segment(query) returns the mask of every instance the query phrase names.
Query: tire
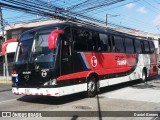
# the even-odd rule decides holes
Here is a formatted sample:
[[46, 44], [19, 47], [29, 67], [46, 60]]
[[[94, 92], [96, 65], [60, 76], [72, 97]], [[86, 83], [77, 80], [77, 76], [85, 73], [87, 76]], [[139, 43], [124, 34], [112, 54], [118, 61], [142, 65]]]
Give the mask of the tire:
[[147, 74], [145, 70], [143, 69], [142, 75], [141, 82], [144, 82], [142, 83], [146, 82], [147, 76]]
[[88, 78], [87, 84], [87, 88], [86, 97], [92, 97], [96, 96], [97, 92], [97, 85], [96, 78], [93, 76], [92, 76]]

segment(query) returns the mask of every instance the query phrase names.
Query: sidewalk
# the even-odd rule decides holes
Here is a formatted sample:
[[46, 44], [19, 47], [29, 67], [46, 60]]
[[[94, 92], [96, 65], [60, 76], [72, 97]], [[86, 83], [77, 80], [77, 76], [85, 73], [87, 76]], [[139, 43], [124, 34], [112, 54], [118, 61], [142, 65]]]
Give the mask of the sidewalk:
[[11, 84], [0, 84], [0, 92], [9, 91], [11, 91]]
[[0, 84], [11, 84], [13, 82], [10, 80], [1, 80], [0, 78]]
[[0, 80], [0, 92], [6, 91], [10, 91], [11, 89], [11, 82], [12, 84], [11, 80]]

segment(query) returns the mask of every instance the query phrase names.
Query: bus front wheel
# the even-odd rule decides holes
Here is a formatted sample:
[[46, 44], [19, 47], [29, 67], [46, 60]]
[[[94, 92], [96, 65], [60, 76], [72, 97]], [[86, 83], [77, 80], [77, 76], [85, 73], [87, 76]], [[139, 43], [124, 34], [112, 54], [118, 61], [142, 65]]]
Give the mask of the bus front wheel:
[[96, 78], [94, 76], [90, 76], [88, 79], [87, 84], [87, 91], [86, 96], [89, 97], [94, 97], [97, 93], [97, 85]]

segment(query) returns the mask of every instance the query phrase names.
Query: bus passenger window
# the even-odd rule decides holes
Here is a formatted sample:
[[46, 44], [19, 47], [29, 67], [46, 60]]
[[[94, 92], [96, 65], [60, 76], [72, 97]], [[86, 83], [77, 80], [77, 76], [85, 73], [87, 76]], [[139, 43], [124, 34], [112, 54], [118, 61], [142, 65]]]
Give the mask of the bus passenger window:
[[142, 39], [141, 42], [142, 53], [145, 53], [144, 42]]
[[86, 40], [87, 34], [85, 34], [84, 30], [74, 29], [72, 30], [73, 38], [73, 49], [76, 51], [81, 51], [79, 52], [83, 51], [87, 51], [87, 38]]
[[112, 50], [110, 51], [115, 52], [115, 47], [114, 36], [110, 36], [109, 38], [109, 42], [110, 40], [112, 45]]
[[144, 48], [145, 52], [145, 53], [149, 53], [150, 49], [149, 51], [149, 45], [148, 41], [144, 41], [144, 46], [145, 50]]
[[101, 34], [100, 32], [99, 37], [99, 42], [98, 42], [101, 49], [99, 49], [99, 51], [108, 52], [109, 51], [108, 48], [108, 36], [105, 34]]
[[134, 53], [134, 49], [133, 40], [129, 38], [125, 38], [125, 43], [126, 53]]
[[[86, 31], [87, 35], [86, 39], [87, 43], [87, 51], [91, 51], [89, 52], [93, 51], [94, 48], [94, 51], [97, 51], [96, 41], [97, 35], [96, 33], [90, 31]], [[94, 46], [94, 47], [93, 48], [93, 46]]]
[[113, 40], [115, 44], [115, 48], [114, 52], [119, 53], [124, 53], [124, 48], [123, 41], [122, 37], [116, 36], [114, 36], [114, 40]]
[[137, 54], [141, 54], [142, 53], [141, 42], [140, 40], [135, 40], [134, 44], [135, 46], [135, 50]]
[[150, 53], [153, 53], [155, 49], [154, 43], [151, 41], [149, 41], [150, 49]]

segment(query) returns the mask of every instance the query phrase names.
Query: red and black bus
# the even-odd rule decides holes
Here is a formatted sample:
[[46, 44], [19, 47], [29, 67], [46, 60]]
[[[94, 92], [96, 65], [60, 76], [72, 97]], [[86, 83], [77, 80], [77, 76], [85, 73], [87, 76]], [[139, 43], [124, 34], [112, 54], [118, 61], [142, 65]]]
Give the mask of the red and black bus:
[[138, 79], [145, 81], [147, 77], [157, 75], [157, 60], [154, 43], [151, 41], [133, 36], [116, 32], [108, 31], [104, 29], [94, 27], [85, 25], [81, 25], [73, 23], [69, 23], [59, 23], [41, 27], [26, 31], [20, 37], [14, 61], [14, 66], [12, 74], [12, 92], [15, 94], [33, 95], [62, 96], [85, 91], [88, 97], [95, 96], [99, 88], [105, 87], [111, 85]]

